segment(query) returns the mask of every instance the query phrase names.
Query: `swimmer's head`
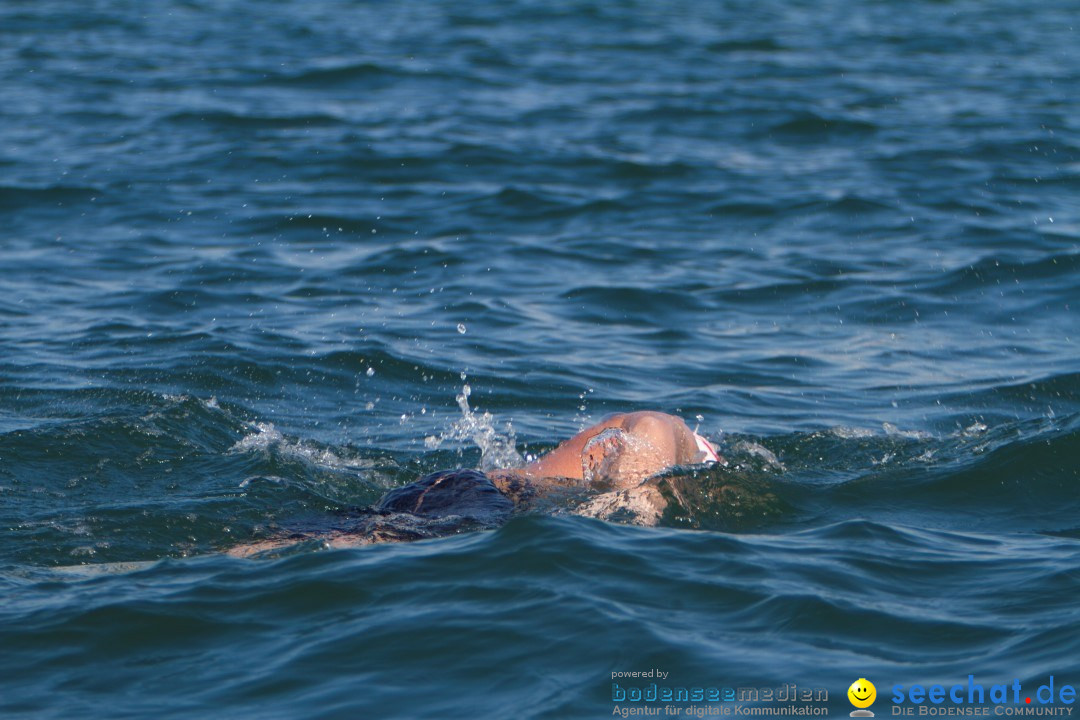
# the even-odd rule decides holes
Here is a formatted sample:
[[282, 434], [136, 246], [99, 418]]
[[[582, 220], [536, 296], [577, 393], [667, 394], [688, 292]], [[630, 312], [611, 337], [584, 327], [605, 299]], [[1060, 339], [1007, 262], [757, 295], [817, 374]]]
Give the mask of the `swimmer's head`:
[[420, 516], [435, 518], [458, 516], [489, 522], [505, 519], [513, 509], [513, 502], [500, 492], [485, 474], [477, 470], [459, 469], [432, 473], [414, 482], [388, 492], [375, 507], [380, 511], [409, 513]]

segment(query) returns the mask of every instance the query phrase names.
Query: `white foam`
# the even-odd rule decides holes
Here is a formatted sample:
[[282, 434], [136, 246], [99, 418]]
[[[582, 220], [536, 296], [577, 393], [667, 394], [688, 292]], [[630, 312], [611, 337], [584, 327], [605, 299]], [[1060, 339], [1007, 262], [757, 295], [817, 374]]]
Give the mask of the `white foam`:
[[289, 440], [277, 430], [272, 423], [253, 423], [254, 432], [250, 433], [234, 444], [228, 452], [235, 453], [266, 452], [273, 448], [283, 455], [303, 460], [317, 466], [332, 469], [366, 469], [373, 466], [373, 462], [369, 459], [357, 457], [343, 457], [326, 448], [316, 447], [302, 441]]
[[276, 485], [284, 486], [289, 484], [289, 481], [285, 478], [278, 476], [260, 475], [258, 476], [251, 476], [246, 478], [239, 483], [239, 488], [246, 488], [252, 483], [258, 481], [264, 481]]
[[891, 460], [895, 458], [896, 454], [893, 452], [886, 452], [880, 460], [872, 459], [871, 462], [874, 465], [883, 465], [888, 464]]
[[758, 443], [743, 440], [736, 443], [733, 447], [733, 451], [749, 454], [760, 458], [776, 470], [783, 471], [787, 469], [774, 453]]
[[891, 423], [885, 422], [881, 425], [887, 436], [894, 437], [900, 437], [908, 439], [923, 440], [933, 439], [933, 435], [925, 431], [903, 430]]
[[856, 428], [841, 426], [829, 430], [830, 433], [842, 439], [856, 439], [872, 437], [875, 433], [871, 430], [863, 428]]
[[975, 423], [963, 429], [960, 433], [961, 436], [966, 437], [973, 437], [985, 433], [988, 429], [986, 425], [980, 422], [975, 422]]

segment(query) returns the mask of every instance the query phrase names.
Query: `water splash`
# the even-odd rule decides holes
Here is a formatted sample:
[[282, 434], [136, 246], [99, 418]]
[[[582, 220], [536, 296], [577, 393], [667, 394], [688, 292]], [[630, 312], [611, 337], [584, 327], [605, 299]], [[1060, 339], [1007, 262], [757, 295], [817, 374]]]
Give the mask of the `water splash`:
[[609, 478], [616, 474], [616, 463], [620, 457], [630, 445], [632, 437], [619, 428], [612, 427], [605, 429], [588, 440], [582, 450], [582, 467], [584, 480], [589, 484]]
[[594, 388], [587, 388], [578, 395], [577, 413], [574, 418], [579, 430], [583, 430], [587, 427], [592, 424], [592, 415], [588, 411], [588, 395], [594, 393]]
[[462, 412], [462, 417], [451, 424], [447, 431], [438, 436], [428, 436], [425, 440], [425, 447], [429, 449], [437, 449], [447, 442], [472, 441], [481, 451], [480, 469], [484, 471], [514, 467], [519, 467], [524, 464], [524, 459], [516, 449], [516, 437], [510, 421], [505, 422], [505, 433], [501, 434], [496, 429], [493, 415], [488, 412], [479, 413], [472, 410], [468, 399], [471, 394], [471, 387], [465, 383], [461, 393], [456, 396], [457, 403]]
[[897, 437], [914, 440], [928, 440], [933, 438], [933, 435], [929, 432], [917, 430], [904, 430], [889, 422], [883, 422], [882, 426], [886, 436]]
[[284, 456], [306, 461], [315, 466], [335, 470], [349, 469], [350, 470], [371, 468], [374, 464], [370, 459], [354, 456], [343, 456], [323, 447], [318, 447], [308, 442], [291, 440], [287, 438], [270, 423], [257, 422], [250, 425], [253, 431], [238, 441], [229, 449], [230, 453], [268, 452], [273, 449]]

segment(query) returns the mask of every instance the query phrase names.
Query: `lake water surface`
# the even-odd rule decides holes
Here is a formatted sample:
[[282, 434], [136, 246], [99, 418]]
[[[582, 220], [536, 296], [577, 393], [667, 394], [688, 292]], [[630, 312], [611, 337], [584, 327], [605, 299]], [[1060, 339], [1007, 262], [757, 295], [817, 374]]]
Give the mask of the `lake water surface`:
[[[861, 677], [878, 685], [877, 716], [889, 715], [891, 686], [965, 682], [1080, 685], [1080, 322], [1080, 16], [1066, 0], [602, 2], [586, 0], [428, 2], [3, 0], [0, 24], [0, 715], [31, 718], [604, 718], [612, 715], [612, 673], [663, 669], [674, 686], [826, 687], [831, 715], [848, 714], [847, 685]], [[523, 514], [499, 529], [415, 543], [236, 560], [219, 551], [377, 499], [385, 490], [442, 467], [476, 466], [498, 438], [536, 454], [608, 413], [646, 407], [679, 414], [716, 443], [731, 465], [687, 480], [688, 507], [653, 529], [559, 514]], [[472, 416], [455, 401], [468, 384]]]

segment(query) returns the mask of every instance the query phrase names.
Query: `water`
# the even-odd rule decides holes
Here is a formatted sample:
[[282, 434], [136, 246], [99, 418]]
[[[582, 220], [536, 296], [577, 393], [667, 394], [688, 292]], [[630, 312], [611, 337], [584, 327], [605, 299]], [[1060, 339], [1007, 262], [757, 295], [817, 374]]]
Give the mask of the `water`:
[[[877, 683], [880, 718], [894, 684], [966, 682], [1079, 683], [1080, 371], [1076, 360], [1080, 295], [1080, 72], [1075, 9], [1069, 2], [667, 2], [247, 2], [6, 1], [0, 5], [0, 704], [4, 717], [558, 718], [612, 716], [611, 672], [663, 668], [674, 685], [827, 687], [832, 715], [848, 713], [846, 686], [861, 676]], [[534, 455], [609, 412], [646, 408], [678, 413], [717, 443], [732, 465], [678, 481], [689, 506], [650, 530], [555, 513], [518, 517], [501, 529], [415, 543], [239, 560], [218, 551], [364, 503], [426, 471]]]

